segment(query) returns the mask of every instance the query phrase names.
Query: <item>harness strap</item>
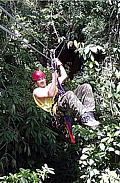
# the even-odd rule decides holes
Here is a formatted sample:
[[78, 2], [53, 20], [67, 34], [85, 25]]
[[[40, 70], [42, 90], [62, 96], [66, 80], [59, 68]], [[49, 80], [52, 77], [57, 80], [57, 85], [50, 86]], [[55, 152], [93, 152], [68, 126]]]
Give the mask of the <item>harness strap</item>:
[[55, 116], [54, 111], [53, 113], [53, 108], [54, 106], [57, 102], [59, 98], [60, 94], [58, 91], [54, 99], [54, 103], [52, 105], [50, 114], [53, 116]]
[[68, 132], [70, 136], [71, 142], [74, 143], [75, 143], [75, 139], [73, 135], [72, 134], [72, 129], [69, 121], [69, 117], [65, 117], [65, 124], [68, 130]]

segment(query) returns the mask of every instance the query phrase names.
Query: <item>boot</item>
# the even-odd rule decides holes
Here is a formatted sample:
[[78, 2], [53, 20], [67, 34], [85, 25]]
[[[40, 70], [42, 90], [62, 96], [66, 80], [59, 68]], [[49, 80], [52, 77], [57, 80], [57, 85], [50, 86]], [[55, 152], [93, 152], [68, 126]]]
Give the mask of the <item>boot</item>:
[[100, 122], [95, 120], [93, 112], [88, 112], [84, 113], [81, 117], [81, 123], [86, 126], [93, 127], [98, 127], [100, 123]]

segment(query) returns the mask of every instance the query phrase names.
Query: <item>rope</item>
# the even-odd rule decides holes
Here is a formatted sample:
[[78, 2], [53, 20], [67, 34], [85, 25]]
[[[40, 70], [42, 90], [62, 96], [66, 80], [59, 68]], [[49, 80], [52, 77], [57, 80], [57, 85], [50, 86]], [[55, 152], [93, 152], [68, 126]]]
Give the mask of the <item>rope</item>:
[[28, 31], [26, 30], [24, 26], [21, 25], [23, 24], [21, 24], [9, 13], [1, 6], [0, 5], [0, 9], [2, 9], [2, 11], [15, 21], [18, 25], [22, 27], [22, 29], [28, 33], [30, 35], [38, 42], [45, 48], [50, 51], [44, 44], [35, 37]]
[[71, 27], [71, 25], [69, 25], [69, 28], [67, 32], [64, 40], [63, 41], [61, 41], [61, 43], [57, 46], [55, 50], [56, 51], [60, 45], [61, 44], [62, 44], [62, 42], [64, 41], [64, 43], [57, 57], [58, 58], [59, 58], [64, 48], [65, 44], [68, 39], [67, 37], [70, 31]]
[[50, 58], [49, 58], [45, 55], [32, 46], [23, 40], [13, 33], [11, 32], [7, 29], [1, 25], [0, 24], [0, 28], [8, 33], [13, 36], [17, 38], [18, 41], [19, 39], [19, 41], [24, 43], [34, 50], [35, 51], [37, 52], [48, 59], [51, 60]]
[[65, 44], [65, 41], [57, 57], [58, 58], [59, 58], [64, 48]]
[[[61, 13], [58, 13], [63, 19], [67, 24], [68, 27], [69, 25], [69, 28], [66, 34], [65, 39], [61, 41], [58, 45], [54, 50], [55, 52], [57, 50], [64, 40], [64, 42], [64, 43], [57, 57], [58, 59], [59, 57], [62, 52], [65, 45], [65, 40], [67, 40], [67, 37], [69, 33], [71, 28], [71, 24], [68, 23], [64, 17], [59, 14]], [[54, 2], [52, 6], [51, 9], [52, 7], [51, 14], [51, 20], [54, 31], [58, 39], [58, 37], [59, 37], [56, 29], [54, 23], [53, 18], [52, 20], [53, 15], [52, 14], [54, 6]], [[57, 11], [57, 10], [56, 9], [56, 11]], [[51, 50], [50, 49], [50, 51], [51, 51]], [[50, 52], [50, 54], [51, 54], [51, 53]]]
[[64, 40], [62, 40], [55, 49], [55, 52], [57, 50]]

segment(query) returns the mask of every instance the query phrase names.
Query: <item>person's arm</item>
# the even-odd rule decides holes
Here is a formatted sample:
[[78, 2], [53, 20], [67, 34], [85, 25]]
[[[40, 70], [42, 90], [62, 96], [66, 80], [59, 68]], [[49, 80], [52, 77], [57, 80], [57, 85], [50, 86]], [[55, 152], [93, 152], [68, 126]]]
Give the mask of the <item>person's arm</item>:
[[64, 67], [63, 66], [59, 59], [56, 59], [55, 62], [57, 63], [57, 67], [60, 68], [60, 77], [58, 77], [58, 79], [61, 85], [67, 78], [68, 77]]
[[48, 97], [51, 98], [54, 96], [56, 88], [56, 84], [58, 75], [56, 71], [53, 73], [52, 74], [52, 83], [50, 88], [48, 92]]

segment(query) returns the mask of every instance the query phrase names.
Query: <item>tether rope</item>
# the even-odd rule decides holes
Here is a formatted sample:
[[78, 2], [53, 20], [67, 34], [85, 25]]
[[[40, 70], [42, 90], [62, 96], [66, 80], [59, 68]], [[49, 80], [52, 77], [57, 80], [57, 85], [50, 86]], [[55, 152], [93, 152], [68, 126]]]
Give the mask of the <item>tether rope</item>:
[[[66, 24], [70, 27], [69, 28], [64, 39], [57, 45], [59, 46], [55, 46], [57, 47], [53, 50], [56, 51], [59, 47], [61, 45], [64, 41], [64, 43], [57, 57], [55, 58], [59, 58], [59, 57], [63, 50], [67, 39], [67, 37], [70, 31], [71, 27], [69, 23], [67, 22], [65, 18], [64, 19], [64, 21], [68, 23]], [[51, 14], [51, 19], [54, 31], [55, 31], [57, 37], [58, 39], [58, 34], [55, 27], [53, 20], [53, 16], [52, 13], [53, 9], [52, 7]], [[62, 17], [59, 13], [59, 15], [63, 18], [63, 15]], [[54, 5], [53, 6], [54, 8]], [[51, 54], [51, 53], [50, 52], [50, 54]]]
[[62, 52], [64, 48], [66, 41], [67, 39], [68, 41], [67, 37], [70, 31], [71, 27], [71, 25], [69, 25], [69, 28], [67, 32], [64, 40], [62, 41], [61, 42], [57, 47], [56, 46], [55, 52], [63, 41], [64, 41], [64, 43], [57, 57], [58, 59], [60, 56], [60, 55]]

